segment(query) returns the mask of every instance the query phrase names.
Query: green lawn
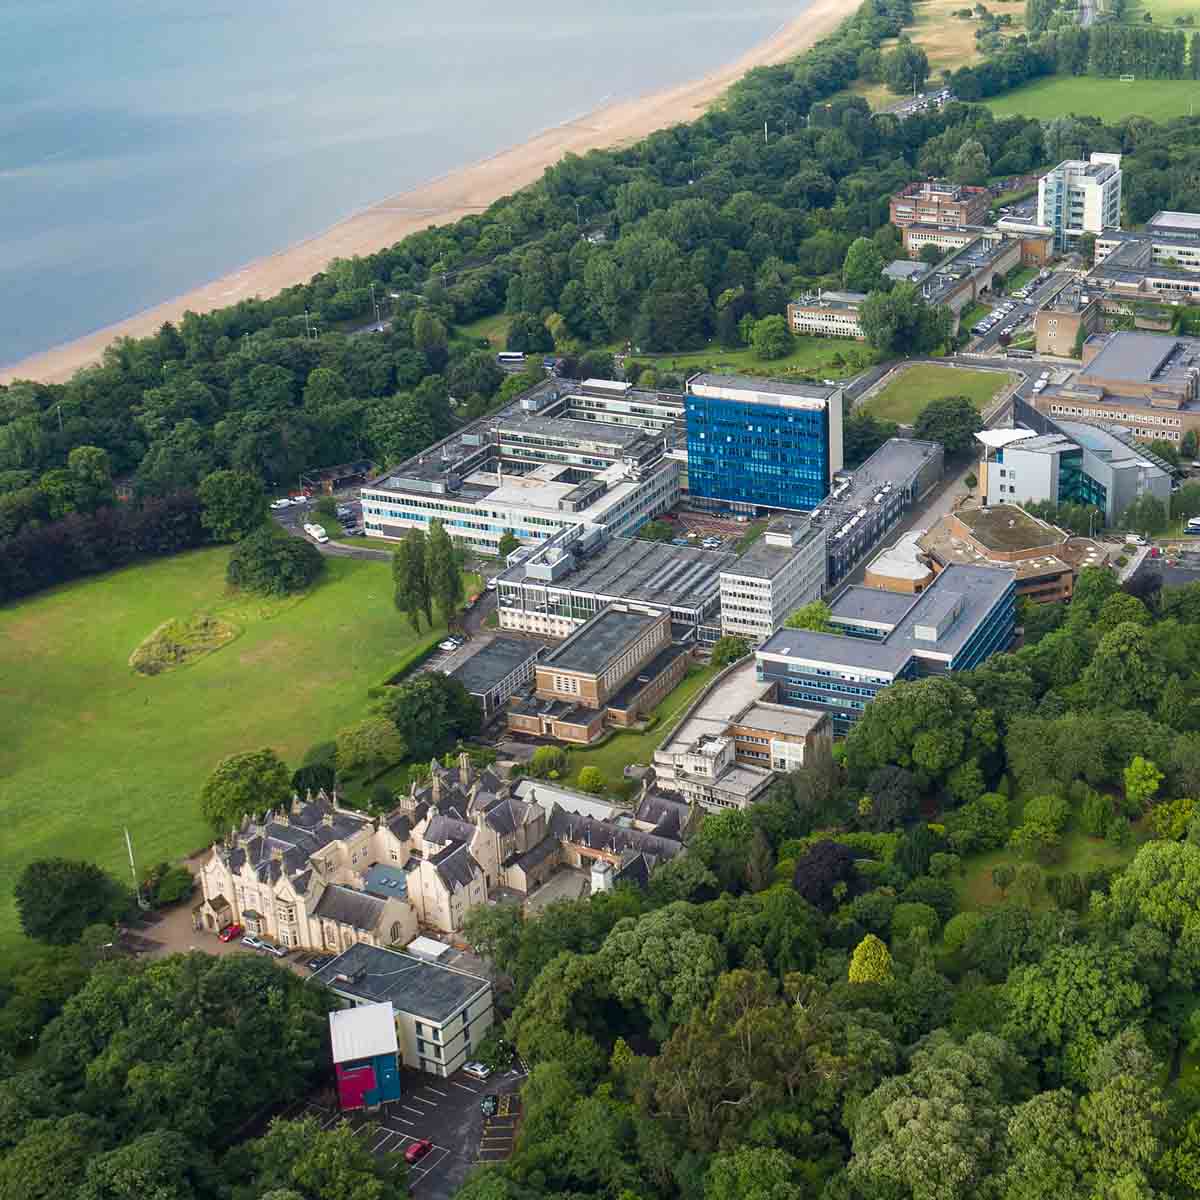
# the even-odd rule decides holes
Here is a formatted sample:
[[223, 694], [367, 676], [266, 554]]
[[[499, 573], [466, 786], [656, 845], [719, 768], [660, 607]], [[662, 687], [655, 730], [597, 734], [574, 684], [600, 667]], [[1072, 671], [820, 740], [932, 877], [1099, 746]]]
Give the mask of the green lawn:
[[[1102, 839], [1092, 838], [1078, 832], [1064, 834], [1065, 857], [1062, 863], [1042, 869], [1045, 876], [1075, 872], [1081, 875], [1101, 867], [1122, 866], [1131, 861], [1142, 840], [1135, 827], [1134, 836], [1126, 848], [1115, 848]], [[977, 910], [1000, 904], [1004, 899], [991, 880], [992, 868], [1002, 864], [1020, 865], [1022, 860], [1009, 849], [1002, 849], [968, 857], [964, 862], [965, 872], [955, 880], [961, 910]], [[1048, 896], [1042, 895], [1039, 902], [1044, 906], [1051, 904]]]
[[1200, 106], [1200, 82], [1184, 80], [1140, 80], [1133, 83], [1121, 83], [1116, 79], [1087, 76], [1050, 76], [984, 102], [998, 115], [1021, 115], [1045, 119], [1070, 114], [1095, 116], [1107, 123], [1117, 122], [1131, 115], [1140, 115], [1159, 121], [1189, 113], [1189, 104]]
[[[444, 632], [441, 628], [416, 636], [392, 606], [389, 563], [329, 558], [325, 577], [309, 595], [279, 604], [228, 600], [223, 589], [227, 548], [193, 552], [68, 585], [0, 611], [0, 718], [8, 732], [0, 747], [0, 880], [0, 953], [20, 942], [10, 898], [11, 881], [26, 862], [41, 856], [85, 857], [128, 878], [121, 830], [128, 825], [140, 865], [191, 853], [210, 838], [198, 809], [199, 789], [218, 759], [231, 753], [270, 745], [294, 765], [307, 747], [364, 715], [367, 688], [384, 679], [391, 663]], [[213, 610], [243, 628], [239, 638], [194, 664], [153, 678], [134, 675], [126, 663], [136, 645], [163, 620]]]
[[694, 666], [683, 680], [652, 712], [657, 719], [653, 728], [645, 732], [618, 732], [602, 745], [592, 749], [570, 750], [569, 782], [574, 787], [580, 770], [588, 765], [598, 767], [605, 778], [607, 792], [630, 796], [634, 786], [623, 778], [623, 770], [626, 765], [650, 762], [653, 753], [673, 727], [676, 719], [717, 671], [712, 666]]
[[1039, 274], [1037, 266], [1028, 266], [1017, 270], [1008, 276], [1006, 283], [1006, 290], [1009, 294], [1023, 287]]
[[877, 417], [911, 425], [925, 406], [932, 400], [955, 395], [966, 395], [981, 411], [1009, 381], [1008, 375], [1003, 373], [925, 364], [910, 366], [893, 378], [883, 390], [868, 400], [864, 407]]
[[797, 336], [793, 340], [793, 350], [787, 357], [773, 360], [762, 360], [750, 347], [730, 350], [713, 347], [699, 351], [653, 355], [639, 354], [634, 356], [638, 362], [650, 362], [657, 370], [691, 374], [701, 369], [727, 374], [747, 373], [778, 378], [793, 374], [818, 374], [841, 378], [858, 372], [876, 361], [875, 355], [866, 344], [847, 339]]
[[508, 331], [512, 319], [510, 315], [503, 313], [483, 317], [471, 323], [457, 326], [456, 334], [467, 337], [487, 339], [497, 351], [505, 348]]
[[959, 315], [960, 328], [966, 330], [970, 329], [992, 311], [992, 306], [976, 301]]

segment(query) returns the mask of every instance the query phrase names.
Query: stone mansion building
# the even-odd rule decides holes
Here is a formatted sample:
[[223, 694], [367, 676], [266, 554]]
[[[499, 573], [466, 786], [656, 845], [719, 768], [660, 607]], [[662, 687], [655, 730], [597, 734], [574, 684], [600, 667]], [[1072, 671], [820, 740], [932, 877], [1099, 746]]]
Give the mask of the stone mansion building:
[[294, 797], [290, 806], [244, 822], [212, 847], [199, 872], [202, 898], [192, 911], [195, 929], [215, 933], [233, 922], [280, 945], [339, 953], [358, 942], [379, 946], [406, 944], [422, 930], [449, 935], [460, 933], [467, 912], [499, 887], [524, 896], [563, 865], [580, 867], [599, 860], [608, 863], [617, 879], [645, 882], [654, 866], [682, 851], [680, 830], [687, 819], [673, 812], [667, 821], [638, 822], [628, 815], [564, 811], [572, 802], [563, 790], [524, 791], [525, 800], [491, 770], [475, 771], [465, 753], [453, 769], [434, 763], [429, 783], [413, 789], [390, 814], [378, 818], [340, 806], [336, 796]]

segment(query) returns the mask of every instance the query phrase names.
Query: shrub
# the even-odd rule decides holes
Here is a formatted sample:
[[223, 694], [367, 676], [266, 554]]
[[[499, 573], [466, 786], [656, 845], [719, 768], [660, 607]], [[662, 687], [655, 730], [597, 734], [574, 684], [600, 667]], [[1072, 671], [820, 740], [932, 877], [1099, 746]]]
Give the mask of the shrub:
[[1180, 840], [1185, 836], [1195, 815], [1195, 801], [1190, 798], [1182, 798], [1152, 806], [1148, 818], [1149, 826], [1155, 837], [1170, 840]]
[[605, 779], [603, 774], [597, 767], [588, 765], [582, 768], [579, 773], [578, 780], [578, 785], [581, 790], [594, 794], [600, 794], [605, 789]]
[[1076, 791], [1080, 798], [1076, 816], [1077, 825], [1082, 832], [1092, 837], [1103, 837], [1113, 814], [1112, 804], [1109, 798], [1084, 784], [1080, 781], [1080, 787]]
[[535, 778], [555, 778], [562, 774], [567, 769], [568, 757], [565, 749], [555, 746], [544, 746], [535, 750], [528, 766], [528, 773]]
[[983, 919], [982, 914], [974, 911], [968, 911], [957, 914], [946, 923], [943, 933], [943, 943], [949, 952], [956, 953], [963, 948], [982, 923]]
[[377, 783], [372, 787], [370, 795], [370, 807], [376, 810], [385, 811], [391, 808], [395, 800], [395, 795], [391, 787], [382, 783]]
[[1061, 860], [1063, 851], [1061, 835], [1058, 830], [1047, 824], [1040, 822], [1028, 822], [1014, 830], [1009, 840], [1009, 847], [1024, 858], [1048, 865]]
[[945, 880], [933, 878], [929, 876], [921, 876], [912, 880], [899, 896], [902, 903], [918, 903], [927, 905], [934, 909], [939, 918], [939, 924], [949, 919], [958, 908], [957, 895], [953, 886]]
[[901, 941], [907, 938], [918, 928], [924, 928], [931, 940], [936, 937], [942, 926], [936, 911], [928, 904], [920, 903], [899, 903], [894, 910], [891, 923], [891, 930], [893, 941]]
[[159, 877], [153, 900], [154, 906], [165, 906], [177, 903], [189, 897], [194, 889], [195, 883], [193, 875], [184, 865], [168, 867]]
[[1070, 806], [1066, 800], [1053, 793], [1033, 797], [1024, 804], [1023, 817], [1025, 824], [1035, 824], [1047, 826], [1058, 832], [1064, 828], [1070, 815]]
[[1004, 844], [1010, 829], [1007, 798], [998, 792], [989, 792], [966, 804], [960, 809], [946, 817], [947, 834], [951, 848], [961, 855], [998, 848]]
[[243, 538], [232, 550], [227, 569], [227, 582], [234, 587], [270, 595], [282, 595], [304, 590], [313, 584], [324, 569], [324, 559], [313, 543], [288, 534], [271, 522]]
[[962, 868], [960, 856], [954, 853], [938, 852], [930, 856], [928, 871], [931, 876], [938, 879], [946, 879], [953, 875], [960, 873]]

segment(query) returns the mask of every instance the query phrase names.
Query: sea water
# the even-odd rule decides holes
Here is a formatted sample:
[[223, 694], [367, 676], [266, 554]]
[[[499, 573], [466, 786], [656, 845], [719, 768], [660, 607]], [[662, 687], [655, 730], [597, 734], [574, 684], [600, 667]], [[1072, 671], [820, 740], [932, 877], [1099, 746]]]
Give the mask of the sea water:
[[0, 7], [0, 365], [134, 314], [315, 233], [364, 206], [495, 152], [604, 103], [696, 78], [733, 59], [797, 15], [804, 0], [507, 0], [461, 0], [439, 3], [390, 0], [15, 0]]

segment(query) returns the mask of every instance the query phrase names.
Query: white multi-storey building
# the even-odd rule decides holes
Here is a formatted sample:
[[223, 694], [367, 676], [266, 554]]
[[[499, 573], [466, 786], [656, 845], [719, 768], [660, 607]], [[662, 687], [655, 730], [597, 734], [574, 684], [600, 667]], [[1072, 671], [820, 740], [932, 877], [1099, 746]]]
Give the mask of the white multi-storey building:
[[720, 575], [722, 634], [748, 637], [757, 642], [768, 638], [781, 627], [785, 618], [798, 608], [820, 597], [826, 582], [827, 565], [826, 532], [804, 515], [777, 519], [769, 526], [761, 539]]
[[1054, 231], [1055, 247], [1061, 250], [1084, 234], [1097, 234], [1120, 225], [1122, 174], [1120, 166], [1122, 156], [1117, 153], [1092, 152], [1089, 161], [1065, 160], [1039, 180], [1037, 223]]
[[440, 520], [451, 537], [487, 554], [497, 555], [500, 539], [509, 531], [523, 543], [537, 545], [569, 526], [596, 525], [614, 535], [631, 534], [646, 521], [670, 509], [680, 496], [681, 464], [665, 455], [675, 436], [682, 437], [682, 396], [639, 392], [609, 381], [589, 381], [580, 385], [548, 380], [501, 411], [477, 422], [365, 485], [361, 492], [365, 528], [372, 536], [400, 539], [411, 529], [426, 530], [432, 520]]
[[866, 298], [863, 293], [830, 291], [811, 296], [806, 296], [789, 303], [787, 307], [788, 322], [793, 333], [823, 336], [845, 337], [860, 340], [865, 337], [859, 322], [859, 307]]

